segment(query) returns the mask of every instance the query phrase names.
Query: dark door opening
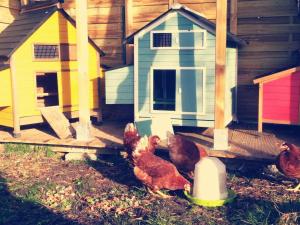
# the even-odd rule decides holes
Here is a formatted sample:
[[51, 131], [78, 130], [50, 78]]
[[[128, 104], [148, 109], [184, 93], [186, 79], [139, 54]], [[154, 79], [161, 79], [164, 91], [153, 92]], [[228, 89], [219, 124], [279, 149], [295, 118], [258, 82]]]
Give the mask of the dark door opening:
[[42, 107], [53, 106], [58, 106], [59, 104], [58, 94], [58, 90], [57, 73], [37, 73], [36, 75], [37, 95], [37, 105], [40, 109]]
[[153, 110], [174, 111], [175, 111], [176, 107], [176, 70], [165, 70], [155, 69], [153, 72]]

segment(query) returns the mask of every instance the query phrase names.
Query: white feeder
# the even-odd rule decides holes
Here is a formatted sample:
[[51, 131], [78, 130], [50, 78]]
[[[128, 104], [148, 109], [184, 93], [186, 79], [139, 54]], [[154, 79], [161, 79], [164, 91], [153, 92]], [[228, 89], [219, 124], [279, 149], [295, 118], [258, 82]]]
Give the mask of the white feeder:
[[228, 198], [228, 191], [226, 185], [226, 168], [224, 164], [217, 158], [211, 157], [204, 157], [196, 164], [195, 169], [195, 173], [193, 191], [193, 198], [210, 201], [219, 200], [224, 200]]

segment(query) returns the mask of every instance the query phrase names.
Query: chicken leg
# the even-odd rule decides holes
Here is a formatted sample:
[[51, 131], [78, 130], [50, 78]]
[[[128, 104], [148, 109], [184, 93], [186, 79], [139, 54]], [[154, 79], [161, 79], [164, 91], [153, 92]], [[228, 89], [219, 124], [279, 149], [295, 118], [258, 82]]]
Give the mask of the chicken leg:
[[296, 192], [300, 191], [300, 182], [295, 188], [288, 189], [286, 190]]
[[171, 198], [173, 196], [167, 195], [158, 190], [157, 191], [153, 191], [148, 187], [147, 186], [147, 191], [152, 195], [156, 197], [167, 199], [167, 198]]

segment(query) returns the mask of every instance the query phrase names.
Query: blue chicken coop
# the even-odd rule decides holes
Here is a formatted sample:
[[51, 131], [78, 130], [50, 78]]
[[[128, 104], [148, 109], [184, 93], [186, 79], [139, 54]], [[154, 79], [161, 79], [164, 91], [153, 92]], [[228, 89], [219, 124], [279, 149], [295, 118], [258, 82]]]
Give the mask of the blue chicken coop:
[[[216, 28], [215, 24], [194, 11], [179, 3], [125, 39], [127, 44], [134, 44], [134, 64], [127, 66], [106, 71], [105, 75], [106, 89], [106, 104], [134, 104], [134, 116], [136, 121], [161, 117], [166, 117], [171, 120], [173, 125], [208, 127], [214, 127], [215, 85], [215, 36]], [[226, 100], [225, 105], [226, 125], [234, 119], [236, 100], [237, 54], [237, 49], [244, 42], [229, 32], [227, 38]]]

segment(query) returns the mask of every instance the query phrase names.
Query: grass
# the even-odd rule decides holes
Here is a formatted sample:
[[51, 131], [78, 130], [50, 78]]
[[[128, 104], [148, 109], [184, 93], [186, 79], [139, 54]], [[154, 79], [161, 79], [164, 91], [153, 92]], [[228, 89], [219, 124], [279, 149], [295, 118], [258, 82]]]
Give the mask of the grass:
[[[14, 221], [22, 221], [22, 218], [30, 218], [29, 222], [23, 224], [59, 224], [60, 220], [68, 224], [73, 224], [77, 221], [87, 225], [91, 224], [166, 225], [185, 225], [189, 224], [206, 225], [249, 225], [266, 225], [270, 224], [287, 225], [300, 225], [300, 195], [284, 191], [286, 187], [284, 183], [266, 180], [264, 176], [258, 176], [260, 174], [236, 172], [229, 173], [227, 181], [229, 188], [235, 191], [238, 195], [237, 199], [231, 204], [218, 208], [206, 208], [193, 205], [185, 199], [181, 192], [169, 192], [175, 197], [166, 200], [153, 197], [146, 190], [134, 177], [132, 170], [124, 159], [113, 157], [103, 157], [100, 161], [90, 162], [67, 162], [54, 158], [48, 158], [46, 149], [42, 147], [31, 147], [19, 145], [8, 145], [5, 152], [0, 155], [0, 218], [0, 224], [19, 224]], [[66, 222], [64, 218], [70, 218]]]
[[51, 157], [50, 158], [55, 156], [55, 152], [52, 151], [50, 147], [46, 146], [41, 146], [25, 144], [6, 144], [4, 145], [5, 153], [8, 154], [26, 155], [34, 153], [41, 154], [44, 156], [49, 157]]

